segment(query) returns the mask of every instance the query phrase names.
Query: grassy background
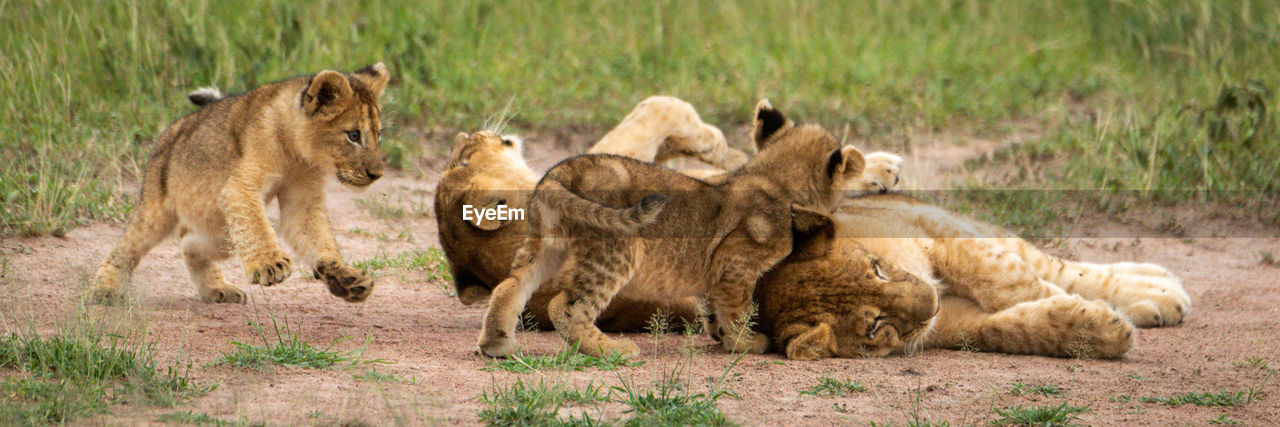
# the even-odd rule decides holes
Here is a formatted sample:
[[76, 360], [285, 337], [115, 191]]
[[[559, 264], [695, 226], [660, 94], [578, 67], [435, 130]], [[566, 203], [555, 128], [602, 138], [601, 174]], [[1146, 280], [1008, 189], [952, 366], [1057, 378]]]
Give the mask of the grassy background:
[[1009, 184], [1091, 189], [1277, 190], [1280, 168], [1275, 89], [1280, 86], [1280, 3], [1268, 1], [956, 1], [914, 0], [854, 2], [760, 1], [651, 2], [577, 1], [283, 2], [173, 0], [92, 2], [0, 0], [0, 156], [6, 164], [0, 171], [0, 234], [57, 234], [93, 218], [119, 218], [128, 211], [134, 196], [121, 190], [140, 174], [150, 142], [164, 125], [191, 110], [183, 94], [205, 84], [237, 92], [268, 81], [328, 68], [349, 69], [386, 60], [395, 75], [386, 103], [395, 126], [386, 147], [394, 163], [413, 168], [418, 153], [441, 151], [423, 144], [410, 129], [473, 130], [510, 102], [519, 128], [597, 130], [617, 120], [632, 104], [655, 92], [680, 96], [699, 106], [707, 120], [725, 126], [744, 121], [754, 100], [765, 95], [803, 120], [845, 129], [876, 146], [903, 146], [922, 133], [993, 136], [1034, 128], [1029, 140], [1006, 157], [1054, 165], [1047, 182]]

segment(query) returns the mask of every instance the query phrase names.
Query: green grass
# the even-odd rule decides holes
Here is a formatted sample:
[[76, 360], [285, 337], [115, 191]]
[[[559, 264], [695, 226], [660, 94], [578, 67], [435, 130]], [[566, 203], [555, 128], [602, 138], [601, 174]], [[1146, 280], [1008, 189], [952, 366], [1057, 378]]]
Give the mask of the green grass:
[[602, 385], [589, 385], [581, 390], [572, 389], [561, 383], [548, 383], [540, 379], [535, 386], [518, 379], [514, 384], [502, 387], [495, 386], [493, 391], [485, 390], [479, 398], [487, 407], [477, 414], [481, 421], [489, 425], [594, 425], [599, 423], [585, 414], [562, 419], [558, 415], [559, 410], [564, 407], [592, 405], [611, 401], [610, 389]]
[[1024, 408], [1020, 405], [1010, 406], [1002, 409], [996, 407], [995, 412], [1000, 417], [992, 422], [996, 425], [1024, 425], [1049, 426], [1065, 426], [1076, 425], [1072, 422], [1079, 420], [1078, 414], [1084, 413], [1089, 411], [1088, 407], [1071, 406], [1067, 401], [1059, 405], [1051, 405], [1033, 406]]
[[641, 366], [645, 361], [633, 360], [628, 356], [612, 353], [603, 357], [589, 356], [579, 352], [576, 344], [565, 348], [556, 354], [547, 356], [533, 356], [521, 354], [512, 355], [504, 359], [492, 360], [482, 369], [486, 371], [505, 371], [519, 373], [531, 373], [537, 371], [551, 370], [562, 371], [579, 371], [589, 368], [610, 371], [624, 367]]
[[257, 330], [262, 344], [256, 345], [235, 341], [231, 342], [235, 349], [216, 360], [213, 365], [225, 365], [262, 370], [271, 364], [317, 369], [328, 369], [344, 363], [350, 366], [360, 363], [379, 363], [381, 360], [361, 360], [363, 348], [346, 351], [335, 351], [331, 348], [343, 339], [336, 340], [328, 346], [321, 348], [308, 343], [301, 338], [298, 331], [292, 329], [286, 321], [279, 322], [272, 317], [273, 337], [269, 337], [260, 323], [249, 321], [250, 326]]
[[391, 374], [382, 373], [373, 368], [370, 368], [359, 374], [353, 375], [353, 378], [374, 383], [379, 383], [396, 382], [406, 384], [417, 384], [416, 377], [409, 379], [403, 379]]
[[1238, 420], [1232, 418], [1225, 414], [1221, 414], [1220, 416], [1216, 418], [1209, 421], [1210, 424], [1220, 425], [1237, 424], [1242, 424], [1242, 422]]
[[136, 201], [124, 184], [137, 181], [151, 143], [161, 127], [193, 109], [183, 95], [197, 86], [214, 85], [233, 93], [273, 80], [329, 68], [350, 69], [385, 60], [395, 75], [384, 104], [391, 125], [383, 148], [395, 166], [420, 169], [422, 154], [448, 152], [440, 143], [419, 141], [423, 128], [437, 141], [455, 130], [474, 130], [510, 102], [514, 128], [600, 131], [617, 121], [636, 102], [655, 92], [676, 95], [696, 104], [707, 120], [722, 126], [743, 123], [756, 97], [767, 96], [799, 120], [819, 123], [878, 148], [915, 145], [935, 133], [1000, 137], [1030, 127], [1030, 138], [1010, 156], [1044, 163], [1050, 179], [1021, 185], [1088, 189], [1277, 190], [1280, 173], [1276, 95], [1280, 83], [1280, 26], [1274, 25], [1280, 4], [1265, 1], [1161, 0], [1125, 2], [1055, 0], [1040, 2], [1000, 0], [825, 2], [751, 0], [690, 3], [563, 0], [529, 4], [509, 1], [339, 2], [125, 0], [108, 2], [0, 2], [0, 74], [0, 156], [13, 161], [0, 174], [0, 234], [57, 234], [92, 219], [124, 217]]
[[425, 272], [427, 275], [426, 279], [448, 282], [452, 281], [447, 259], [442, 250], [435, 248], [402, 253], [394, 255], [379, 254], [371, 258], [353, 262], [352, 266], [375, 276], [387, 269], [404, 269]]
[[718, 387], [718, 384], [712, 384], [707, 392], [696, 393], [681, 379], [678, 367], [675, 371], [664, 372], [664, 377], [651, 388], [638, 388], [633, 381], [623, 379], [622, 385], [613, 388], [622, 394], [622, 401], [630, 408], [624, 411], [631, 417], [623, 424], [630, 426], [672, 425], [721, 426], [733, 424], [724, 415], [715, 402], [724, 397], [738, 397], [732, 391]]
[[856, 393], [864, 392], [869, 389], [857, 381], [849, 379], [837, 379], [828, 374], [821, 376], [818, 384], [806, 389], [798, 391], [800, 395], [819, 396], [847, 396]]
[[170, 406], [212, 390], [215, 386], [199, 386], [190, 379], [186, 370], [177, 366], [161, 367], [149, 345], [133, 345], [113, 336], [85, 334], [86, 336], [58, 335], [45, 337], [9, 335], [0, 336], [0, 367], [7, 371], [0, 383], [0, 425], [64, 423], [84, 417], [108, 412], [108, 405], [127, 400], [140, 400], [162, 406]]
[[247, 419], [243, 418], [236, 420], [227, 420], [218, 418], [202, 413], [197, 413], [190, 410], [186, 411], [177, 411], [160, 415], [156, 419], [156, 421], [166, 423], [220, 426], [235, 426], [266, 425], [262, 423], [251, 423]]
[[1157, 403], [1172, 406], [1181, 406], [1187, 404], [1191, 404], [1203, 406], [1226, 407], [1243, 406], [1258, 397], [1259, 391], [1255, 390], [1239, 390], [1237, 391], [1223, 391], [1215, 393], [1204, 392], [1200, 393], [1191, 392], [1165, 397], [1141, 397], [1137, 400], [1146, 403]]
[[1060, 387], [1053, 385], [1041, 383], [1029, 384], [1019, 382], [1011, 383], [1010, 395], [1020, 396], [1036, 394], [1044, 396], [1060, 397], [1064, 394]]

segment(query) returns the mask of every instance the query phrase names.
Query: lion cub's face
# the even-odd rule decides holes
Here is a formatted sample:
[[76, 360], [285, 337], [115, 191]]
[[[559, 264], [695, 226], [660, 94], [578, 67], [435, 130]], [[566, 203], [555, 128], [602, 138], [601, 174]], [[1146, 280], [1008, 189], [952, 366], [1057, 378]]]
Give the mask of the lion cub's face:
[[760, 323], [780, 350], [793, 359], [881, 356], [897, 351], [914, 349], [920, 345], [931, 328], [939, 306], [938, 296], [934, 287], [917, 277], [883, 262], [852, 239], [834, 237], [836, 224], [828, 223], [810, 237], [801, 237], [793, 254], [760, 281], [755, 295], [760, 308]]
[[319, 167], [332, 169], [341, 183], [355, 187], [365, 187], [382, 176], [384, 167], [379, 147], [381, 132], [379, 98], [390, 76], [385, 65], [381, 63], [359, 70], [349, 75], [327, 70], [314, 75], [301, 95], [301, 103], [308, 122], [305, 141], [298, 148], [310, 163]]
[[446, 166], [446, 171], [459, 167], [468, 167], [490, 169], [497, 171], [503, 171], [513, 169], [532, 172], [528, 167], [522, 155], [523, 142], [520, 138], [512, 136], [500, 136], [491, 131], [485, 130], [472, 134], [460, 133], [455, 138], [448, 162]]

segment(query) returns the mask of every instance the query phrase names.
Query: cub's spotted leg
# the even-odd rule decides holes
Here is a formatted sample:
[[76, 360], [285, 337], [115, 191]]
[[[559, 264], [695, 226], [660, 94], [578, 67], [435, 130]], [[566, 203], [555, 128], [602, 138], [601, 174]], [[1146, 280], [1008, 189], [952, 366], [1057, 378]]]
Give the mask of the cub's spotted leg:
[[939, 275], [949, 286], [949, 293], [970, 298], [988, 312], [999, 311], [1019, 303], [1037, 300], [1064, 293], [1062, 289], [1040, 279], [1032, 265], [1026, 262], [1018, 253], [1008, 250], [1001, 242], [1008, 239], [987, 238], [936, 238], [928, 248], [929, 255]]
[[1103, 302], [1086, 300], [1075, 295], [1059, 295], [1039, 300], [1020, 303], [994, 313], [988, 313], [969, 299], [952, 295], [943, 298], [934, 331], [928, 337], [927, 347], [1063, 357], [1092, 358], [1119, 358], [1132, 346], [1134, 327], [1123, 316]]
[[124, 236], [116, 245], [96, 273], [91, 298], [95, 301], [109, 304], [119, 302], [123, 297], [126, 283], [140, 259], [144, 255], [159, 242], [172, 233], [178, 219], [176, 213], [164, 208], [159, 201], [151, 202], [159, 196], [145, 193], [142, 205], [135, 208], [135, 213], [126, 228]]
[[331, 230], [324, 204], [323, 181], [317, 180], [309, 182], [296, 182], [279, 195], [281, 217], [280, 232], [304, 264], [314, 266], [315, 276], [326, 284], [331, 294], [352, 303], [365, 301], [371, 294], [375, 285], [373, 279], [364, 272], [344, 263]]
[[197, 231], [183, 230], [181, 240], [182, 251], [188, 270], [202, 300], [207, 303], [244, 303], [248, 300], [245, 294], [239, 287], [228, 284], [222, 275], [215, 261], [227, 258], [229, 254], [224, 248], [222, 239], [213, 238]]
[[567, 249], [560, 246], [563, 242], [530, 235], [518, 251], [513, 261], [510, 276], [493, 289], [483, 320], [478, 345], [482, 354], [492, 357], [504, 357], [518, 352], [519, 344], [514, 337], [516, 329], [525, 306], [534, 293], [547, 280], [560, 271], [567, 257]]
[[630, 356], [638, 354], [639, 350], [635, 343], [625, 338], [612, 339], [599, 330], [595, 323], [600, 314], [622, 287], [631, 280], [635, 270], [639, 242], [629, 239], [596, 237], [582, 239], [575, 243], [572, 252], [573, 262], [554, 279], [560, 282], [564, 290], [551, 299], [548, 305], [548, 313], [556, 329], [565, 340], [572, 344], [577, 344], [579, 352], [597, 357], [615, 353]]

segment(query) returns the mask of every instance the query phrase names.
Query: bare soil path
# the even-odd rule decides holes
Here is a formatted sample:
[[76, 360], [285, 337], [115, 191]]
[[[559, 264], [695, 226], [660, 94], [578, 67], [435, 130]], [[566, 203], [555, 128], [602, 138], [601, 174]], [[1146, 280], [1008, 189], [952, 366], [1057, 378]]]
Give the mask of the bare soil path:
[[[447, 294], [447, 284], [416, 270], [384, 269], [371, 299], [357, 306], [330, 297], [323, 284], [299, 274], [271, 288], [243, 285], [253, 300], [245, 305], [205, 305], [196, 296], [175, 241], [164, 242], [142, 261], [133, 279], [137, 301], [124, 307], [101, 307], [82, 302], [87, 279], [124, 229], [121, 223], [97, 223], [58, 237], [4, 239], [0, 246], [16, 279], [4, 292], [4, 333], [33, 325], [40, 333], [54, 333], [81, 313], [147, 330], [161, 360], [191, 360], [196, 381], [220, 386], [179, 408], [216, 417], [274, 424], [476, 424], [481, 391], [519, 379], [562, 381], [580, 389], [589, 383], [617, 385], [622, 377], [648, 385], [675, 365], [689, 345], [681, 335], [631, 337], [642, 344], [644, 365], [612, 371], [546, 372], [526, 374], [482, 370], [489, 361], [472, 353], [484, 306], [464, 306]], [[1195, 308], [1182, 326], [1142, 330], [1133, 349], [1119, 361], [1079, 360], [935, 350], [899, 357], [792, 362], [775, 355], [746, 355], [729, 373], [729, 386], [739, 396], [718, 401], [729, 419], [749, 425], [904, 423], [916, 417], [959, 424], [985, 424], [998, 417], [992, 408], [1069, 403], [1090, 408], [1079, 421], [1088, 424], [1205, 424], [1223, 415], [1255, 426], [1280, 421], [1280, 379], [1258, 381], [1280, 364], [1280, 268], [1260, 263], [1260, 252], [1280, 253], [1280, 238], [1077, 238], [1060, 241], [1051, 252], [1093, 262], [1137, 260], [1165, 265], [1184, 278]], [[331, 185], [328, 203], [339, 243], [348, 261], [439, 247], [429, 204], [437, 176], [416, 179], [394, 173], [360, 194]], [[364, 349], [363, 357], [387, 363], [332, 370], [274, 367], [261, 371], [209, 364], [233, 349], [232, 341], [260, 342], [259, 333], [248, 321], [269, 322], [284, 319], [308, 342], [322, 346], [332, 342], [338, 350]], [[938, 143], [905, 153], [908, 188], [932, 188], [956, 170], [957, 160], [999, 145]], [[1240, 407], [1174, 406], [1140, 402], [1139, 397], [1242, 390], [1257, 386], [1263, 391], [1257, 399]], [[708, 338], [698, 336], [691, 346], [698, 351], [687, 374], [692, 388], [699, 389], [733, 360]], [[870, 390], [845, 397], [813, 397], [799, 395], [826, 374], [858, 380]], [[81, 421], [96, 424], [151, 422], [174, 409], [120, 403], [109, 416]], [[547, 138], [530, 138], [527, 150], [532, 164], [545, 169], [569, 153]], [[554, 332], [529, 332], [519, 336], [531, 354], [552, 354], [563, 346]], [[1012, 382], [1052, 384], [1063, 389], [1062, 397], [1011, 395]], [[370, 382], [356, 377], [371, 367], [409, 382]], [[230, 283], [246, 284], [238, 260], [221, 265]], [[624, 416], [622, 404], [604, 405], [603, 418]], [[1103, 222], [1098, 228], [1126, 226]]]

